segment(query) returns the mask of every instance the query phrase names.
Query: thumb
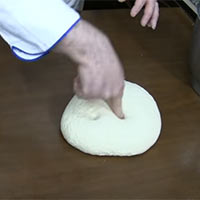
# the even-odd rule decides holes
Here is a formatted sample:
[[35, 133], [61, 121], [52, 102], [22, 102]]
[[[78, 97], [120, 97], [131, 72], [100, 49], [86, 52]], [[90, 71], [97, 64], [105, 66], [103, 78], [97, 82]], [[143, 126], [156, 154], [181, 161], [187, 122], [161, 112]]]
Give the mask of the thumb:
[[125, 117], [122, 110], [122, 96], [118, 97], [113, 97], [105, 101], [107, 102], [107, 103], [111, 109], [115, 114], [115, 115], [121, 119], [124, 119]]

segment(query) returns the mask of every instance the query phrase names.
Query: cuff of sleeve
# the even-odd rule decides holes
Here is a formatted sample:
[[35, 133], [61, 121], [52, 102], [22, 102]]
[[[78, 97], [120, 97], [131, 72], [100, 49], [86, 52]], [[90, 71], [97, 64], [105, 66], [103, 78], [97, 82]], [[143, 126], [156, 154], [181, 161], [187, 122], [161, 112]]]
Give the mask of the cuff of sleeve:
[[23, 50], [15, 46], [11, 46], [12, 53], [19, 59], [23, 61], [27, 61], [31, 62], [36, 61], [48, 54], [60, 41], [62, 41], [63, 38], [67, 36], [67, 35], [76, 25], [80, 20], [80, 18], [79, 18], [62, 36], [53, 44], [48, 49], [38, 53], [34, 53], [26, 52]]
[[1, 26], [0, 33], [3, 38], [10, 46], [15, 56], [22, 60], [27, 61], [33, 61], [38, 59], [45, 55], [59, 42], [67, 35], [80, 20], [80, 15], [61, 0], [56, 0], [52, 1], [46, 0], [18, 0], [18, 4], [13, 4], [13, 0], [2, 0], [0, 3], [0, 24]]

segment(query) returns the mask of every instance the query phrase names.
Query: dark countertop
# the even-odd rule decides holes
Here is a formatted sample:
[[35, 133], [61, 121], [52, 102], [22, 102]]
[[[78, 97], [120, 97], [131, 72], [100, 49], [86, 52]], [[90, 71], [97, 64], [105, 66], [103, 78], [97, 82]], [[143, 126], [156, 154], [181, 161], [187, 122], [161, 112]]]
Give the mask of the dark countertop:
[[188, 199], [200, 198], [200, 97], [195, 94], [189, 83], [189, 72], [187, 68], [187, 56], [193, 27], [190, 21], [179, 8], [166, 8], [161, 10], [161, 15], [158, 29], [154, 31], [140, 27], [138, 19], [134, 20], [129, 17], [128, 10], [89, 11], [83, 12], [83, 16], [95, 24], [110, 36], [124, 65], [127, 79], [144, 87], [152, 94], [158, 103], [162, 116], [163, 124], [161, 136], [155, 146], [143, 155], [129, 158], [111, 157], [97, 157], [84, 154], [73, 148], [64, 141], [59, 130], [61, 115], [73, 94], [72, 87], [72, 80], [76, 73], [76, 67], [64, 57], [52, 54], [35, 63], [26, 63], [19, 61], [12, 55], [4, 42], [0, 41], [0, 172], [0, 199], [98, 199], [131, 199], [136, 199], [140, 198], [153, 199], [175, 198]]

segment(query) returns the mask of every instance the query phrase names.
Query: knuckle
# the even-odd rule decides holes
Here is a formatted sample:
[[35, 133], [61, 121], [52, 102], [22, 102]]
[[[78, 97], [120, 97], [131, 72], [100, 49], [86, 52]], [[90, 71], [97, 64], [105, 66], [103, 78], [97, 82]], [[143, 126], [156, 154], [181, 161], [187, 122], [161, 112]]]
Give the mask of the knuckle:
[[151, 14], [155, 8], [155, 6], [151, 4], [149, 5], [148, 5], [144, 11], [145, 14]]
[[152, 11], [148, 10], [149, 11], [145, 11], [145, 13], [144, 13], [146, 18], [150, 18], [152, 14]]

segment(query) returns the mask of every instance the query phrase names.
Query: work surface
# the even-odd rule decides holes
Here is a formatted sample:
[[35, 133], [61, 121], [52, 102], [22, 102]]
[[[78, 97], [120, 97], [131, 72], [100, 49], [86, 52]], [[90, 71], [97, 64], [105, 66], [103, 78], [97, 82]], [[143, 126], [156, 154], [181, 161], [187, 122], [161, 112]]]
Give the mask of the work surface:
[[142, 28], [139, 24], [139, 18], [133, 19], [129, 18], [129, 10], [85, 11], [82, 15], [109, 35], [124, 65], [127, 79], [144, 87], [155, 97], [161, 111], [163, 124], [161, 136], [155, 146], [143, 155], [128, 158], [112, 157], [97, 157], [84, 154], [73, 148], [64, 141], [59, 129], [62, 112], [73, 95], [72, 84], [73, 78], [76, 74], [76, 66], [64, 57], [52, 54], [35, 63], [25, 63], [18, 60], [13, 56], [4, 42], [0, 41], [0, 166], [0, 199], [12, 199], [16, 198], [23, 199], [108, 199], [130, 199], [146, 198], [150, 199], [175, 198], [200, 198], [200, 98], [189, 85], [189, 73], [187, 67], [187, 58], [192, 30], [192, 23], [179, 8], [166, 8], [161, 10], [161, 15], [158, 29], [154, 31], [147, 28]]

